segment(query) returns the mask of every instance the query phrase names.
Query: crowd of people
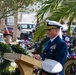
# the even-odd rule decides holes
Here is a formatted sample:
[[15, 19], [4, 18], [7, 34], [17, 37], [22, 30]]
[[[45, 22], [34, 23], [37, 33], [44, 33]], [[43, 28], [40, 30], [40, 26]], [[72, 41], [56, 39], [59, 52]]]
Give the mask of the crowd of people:
[[17, 41], [20, 46], [26, 50], [28, 50], [32, 49], [32, 45], [31, 40], [32, 42], [33, 33], [36, 31], [31, 31], [33, 32], [28, 33], [30, 34], [26, 33], [23, 35], [23, 39], [22, 37], [21, 39]]

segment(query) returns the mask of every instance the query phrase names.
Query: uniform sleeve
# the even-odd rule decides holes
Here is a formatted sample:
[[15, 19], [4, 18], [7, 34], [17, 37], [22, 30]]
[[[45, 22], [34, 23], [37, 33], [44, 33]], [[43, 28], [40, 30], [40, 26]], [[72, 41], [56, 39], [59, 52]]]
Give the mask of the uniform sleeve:
[[66, 44], [63, 42], [61, 44], [57, 45], [57, 49], [56, 53], [55, 60], [59, 62], [60, 62], [63, 66], [66, 59], [67, 51], [68, 51], [67, 48]]
[[61, 43], [61, 44], [57, 46], [57, 50], [55, 58], [55, 60], [61, 63], [63, 67], [63, 70], [58, 74], [60, 75], [64, 75], [64, 65], [66, 58], [67, 52], [67, 50], [68, 52], [67, 47], [65, 43]]

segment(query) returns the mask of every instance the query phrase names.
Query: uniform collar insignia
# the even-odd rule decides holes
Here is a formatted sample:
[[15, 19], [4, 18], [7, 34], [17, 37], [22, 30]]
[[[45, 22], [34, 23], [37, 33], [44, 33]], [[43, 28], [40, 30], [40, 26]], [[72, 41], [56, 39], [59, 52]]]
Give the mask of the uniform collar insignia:
[[50, 49], [55, 49], [56, 48], [56, 44], [52, 46], [51, 45]]

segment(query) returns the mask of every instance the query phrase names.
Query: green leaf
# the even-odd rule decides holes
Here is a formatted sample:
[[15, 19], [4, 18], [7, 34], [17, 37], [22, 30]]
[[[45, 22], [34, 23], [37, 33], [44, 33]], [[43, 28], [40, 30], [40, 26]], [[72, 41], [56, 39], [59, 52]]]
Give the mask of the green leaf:
[[39, 26], [34, 35], [33, 40], [35, 42], [40, 40], [38, 39], [41, 39], [44, 35], [46, 31], [45, 29], [45, 25], [46, 27], [45, 23], [43, 24], [40, 26]]

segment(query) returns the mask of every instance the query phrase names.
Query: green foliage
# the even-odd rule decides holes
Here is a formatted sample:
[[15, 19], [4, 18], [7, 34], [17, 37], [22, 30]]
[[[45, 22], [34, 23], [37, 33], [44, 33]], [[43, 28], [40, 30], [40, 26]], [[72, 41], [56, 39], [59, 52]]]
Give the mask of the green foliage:
[[[5, 44], [1, 42], [0, 43], [0, 73], [2, 73], [5, 68], [6, 70], [6, 66], [7, 68], [10, 64], [10, 61], [9, 61], [5, 59], [3, 59], [4, 52], [5, 53], [9, 53], [13, 52], [13, 50], [16, 54], [17, 53], [28, 55], [28, 53], [21, 47], [17, 44], [18, 45], [11, 45]], [[12, 51], [11, 50], [12, 47]]]
[[[41, 8], [38, 12], [37, 16], [39, 16], [39, 18], [41, 21], [44, 20], [48, 19], [51, 20], [59, 21], [63, 19], [65, 20], [66, 19], [70, 20], [68, 22], [68, 33], [70, 36], [70, 27], [71, 23], [75, 18], [76, 20], [76, 1], [74, 0], [48, 0], [44, 2], [43, 3], [43, 4]], [[47, 14], [46, 18], [44, 18], [45, 14]]]
[[39, 26], [34, 34], [33, 40], [34, 42], [39, 41], [44, 35], [46, 31], [45, 28], [45, 25], [46, 27], [45, 23], [42, 23], [41, 26]]
[[76, 33], [76, 26], [74, 30]]
[[[44, 18], [43, 17], [45, 14], [46, 13], [47, 15], [49, 11], [49, 15], [47, 17], [47, 18], [51, 18], [50, 19], [59, 21], [61, 19], [65, 17], [69, 17], [69, 16], [73, 15], [74, 12], [74, 15], [76, 15], [75, 11], [76, 12], [75, 8], [76, 8], [75, 4], [76, 6], [76, 1], [74, 0], [70, 1], [64, 0], [49, 0], [44, 2], [42, 7], [39, 11], [38, 14], [40, 17], [40, 18]], [[41, 15], [42, 15], [43, 16], [41, 16]], [[74, 16], [74, 17], [75, 17], [75, 16]]]
[[7, 16], [7, 14], [11, 15], [15, 13], [15, 11], [22, 7], [24, 3], [24, 0], [0, 0], [0, 18], [3, 18]]
[[24, 49], [18, 44], [16, 45], [12, 45], [11, 47], [14, 52], [17, 53], [28, 55], [28, 52], [24, 50], [26, 49]]
[[9, 17], [11, 15], [12, 15], [21, 8], [28, 6], [28, 5], [33, 3], [35, 0], [0, 0], [0, 19], [3, 18], [7, 17], [7, 13]]
[[[51, 15], [52, 11], [53, 13], [53, 10], [57, 9], [59, 4], [64, 1], [60, 0], [49, 0], [44, 2], [43, 3], [43, 4], [40, 10], [39, 10], [37, 15], [38, 15], [40, 19], [43, 19], [45, 14], [49, 14], [47, 17], [49, 17], [49, 15]], [[49, 12], [50, 13], [48, 13], [48, 12]]]
[[35, 49], [36, 53], [41, 55], [43, 48], [44, 44], [51, 38], [47, 37], [43, 37], [40, 41], [39, 39], [39, 44], [37, 48]]
[[75, 6], [76, 8], [75, 4], [76, 6], [76, 2], [68, 2], [70, 1], [66, 2], [68, 3], [64, 2], [64, 5], [59, 6], [58, 8], [53, 11], [51, 16], [50, 19], [51, 19], [59, 21], [61, 19], [65, 18], [69, 18], [70, 21], [70, 17], [74, 17], [72, 18], [74, 19], [76, 15], [75, 11], [76, 13]]
[[0, 65], [0, 72], [2, 72], [10, 63], [10, 61], [3, 59], [3, 57], [4, 53], [9, 52], [7, 53], [11, 52], [10, 47], [8, 44], [5, 44], [0, 42], [0, 60], [1, 58], [0, 62], [1, 60]]
[[10, 47], [8, 44], [3, 44], [5, 43], [0, 42], [0, 51], [5, 52], [11, 52]]
[[30, 4], [34, 4], [32, 3], [36, 0], [27, 0], [29, 1], [25, 0], [24, 0], [25, 6], [28, 6]]

